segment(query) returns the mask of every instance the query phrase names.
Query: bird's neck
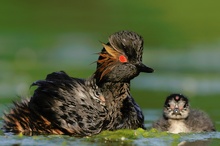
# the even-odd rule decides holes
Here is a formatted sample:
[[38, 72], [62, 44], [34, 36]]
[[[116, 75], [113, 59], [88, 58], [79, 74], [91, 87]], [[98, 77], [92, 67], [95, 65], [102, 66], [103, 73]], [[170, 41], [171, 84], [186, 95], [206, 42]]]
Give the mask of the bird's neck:
[[105, 82], [101, 84], [100, 83], [99, 87], [102, 93], [105, 98], [105, 101], [106, 99], [107, 103], [115, 102], [119, 103], [124, 101], [123, 100], [127, 98], [128, 95], [130, 95], [130, 83], [128, 82]]
[[101, 81], [102, 82], [97, 81], [97, 79], [93, 76], [87, 80], [86, 83], [88, 85], [98, 92], [104, 97], [106, 102], [108, 103], [112, 101], [117, 101], [121, 100], [122, 101], [130, 95], [130, 82], [119, 82]]

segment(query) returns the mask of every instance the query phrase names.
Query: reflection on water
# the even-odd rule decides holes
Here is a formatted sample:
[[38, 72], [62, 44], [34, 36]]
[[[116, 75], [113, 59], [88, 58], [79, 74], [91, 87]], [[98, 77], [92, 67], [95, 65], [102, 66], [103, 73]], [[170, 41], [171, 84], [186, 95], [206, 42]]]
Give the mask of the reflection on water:
[[[211, 145], [215, 146], [216, 145], [214, 140], [216, 139], [214, 138], [219, 138], [220, 134], [220, 133], [216, 133], [216, 136], [208, 136], [207, 138], [203, 139], [198, 137], [201, 135], [193, 134], [197, 136], [194, 138], [192, 138], [186, 139], [185, 136], [183, 136], [179, 139], [172, 138], [171, 136], [169, 137], [163, 136], [165, 137], [153, 138], [149, 138], [139, 139], [134, 142], [136, 145], [141, 146], [147, 145], [154, 146], [169, 146], [173, 145], [177, 146], [213, 146]], [[219, 142], [218, 140], [217, 142]], [[183, 140], [184, 139], [186, 140]]]
[[206, 146], [210, 145], [211, 140], [199, 140], [195, 141], [191, 141], [193, 142], [187, 141], [183, 141], [178, 144], [178, 146]]

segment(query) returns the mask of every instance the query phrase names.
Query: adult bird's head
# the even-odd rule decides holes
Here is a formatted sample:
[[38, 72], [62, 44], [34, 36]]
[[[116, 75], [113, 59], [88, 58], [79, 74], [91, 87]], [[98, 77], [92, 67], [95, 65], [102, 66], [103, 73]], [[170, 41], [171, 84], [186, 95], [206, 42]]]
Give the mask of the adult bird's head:
[[128, 82], [135, 77], [141, 72], [151, 73], [154, 71], [152, 68], [148, 67], [142, 63], [143, 45], [143, 41], [142, 37], [137, 34], [138, 33], [127, 31], [121, 31], [113, 34], [109, 37], [109, 42], [106, 44], [102, 44], [103, 48], [99, 56], [97, 63], [97, 69], [95, 73], [95, 78], [96, 78], [98, 82], [106, 81], [117, 82]]

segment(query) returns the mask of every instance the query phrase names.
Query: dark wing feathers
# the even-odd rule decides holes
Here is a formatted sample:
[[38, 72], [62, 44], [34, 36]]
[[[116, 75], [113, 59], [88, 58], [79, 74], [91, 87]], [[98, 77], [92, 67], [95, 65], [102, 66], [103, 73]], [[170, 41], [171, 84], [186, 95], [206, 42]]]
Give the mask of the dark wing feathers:
[[80, 79], [72, 78], [63, 72], [56, 72], [47, 76], [46, 80], [38, 81], [32, 84], [38, 86], [35, 92], [29, 103], [31, 109], [37, 112], [47, 118], [53, 124], [69, 132], [68, 134], [81, 135], [88, 135], [100, 132], [101, 129], [98, 127], [101, 127], [103, 119], [105, 115], [105, 110], [101, 104], [97, 102], [91, 97], [93, 93], [89, 92], [90, 87], [86, 86], [84, 80]]

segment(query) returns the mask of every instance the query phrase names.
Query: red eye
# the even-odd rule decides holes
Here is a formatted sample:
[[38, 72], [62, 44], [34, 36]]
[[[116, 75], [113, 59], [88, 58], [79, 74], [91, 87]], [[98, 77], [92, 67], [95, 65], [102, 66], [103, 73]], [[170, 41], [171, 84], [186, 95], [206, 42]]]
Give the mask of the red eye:
[[127, 62], [127, 58], [123, 55], [120, 55], [119, 57], [119, 61], [123, 63]]

